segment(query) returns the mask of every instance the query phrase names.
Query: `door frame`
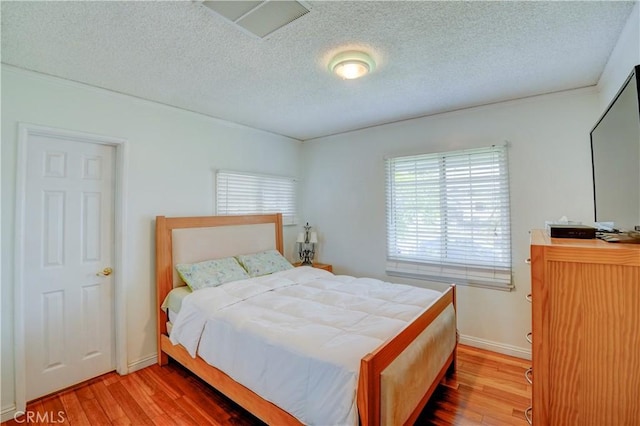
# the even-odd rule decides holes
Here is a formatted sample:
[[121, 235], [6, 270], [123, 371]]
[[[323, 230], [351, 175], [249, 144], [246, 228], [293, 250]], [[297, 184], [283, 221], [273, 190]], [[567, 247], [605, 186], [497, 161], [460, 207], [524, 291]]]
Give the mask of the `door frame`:
[[26, 364], [24, 274], [25, 216], [27, 161], [27, 145], [30, 136], [34, 135], [63, 138], [80, 142], [106, 145], [115, 147], [114, 196], [113, 262], [115, 271], [114, 278], [114, 318], [112, 326], [115, 334], [115, 352], [116, 370], [120, 375], [128, 374], [127, 353], [125, 279], [127, 263], [126, 246], [124, 239], [126, 227], [127, 157], [128, 141], [124, 139], [27, 123], [18, 123], [18, 137], [16, 171], [16, 193], [14, 253], [15, 258], [14, 271], [14, 341], [15, 397], [16, 410], [23, 412], [26, 408]]

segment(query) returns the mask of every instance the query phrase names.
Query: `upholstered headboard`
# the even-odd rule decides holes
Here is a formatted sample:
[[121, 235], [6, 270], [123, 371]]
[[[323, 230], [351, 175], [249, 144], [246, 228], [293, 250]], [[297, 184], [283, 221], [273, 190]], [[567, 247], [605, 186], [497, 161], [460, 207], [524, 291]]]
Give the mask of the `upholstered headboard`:
[[175, 265], [182, 263], [193, 263], [211, 259], [223, 258], [235, 255], [252, 253], [276, 248], [276, 223], [260, 223], [200, 228], [180, 228], [172, 230], [173, 288], [185, 284], [176, 271]]
[[159, 335], [166, 333], [166, 314], [160, 307], [166, 296], [173, 288], [184, 284], [175, 270], [175, 265], [181, 263], [190, 263], [242, 254], [247, 254], [275, 248], [283, 254], [282, 222], [282, 214], [270, 214], [268, 215], [219, 216], [195, 217], [177, 217], [169, 218], [162, 216], [156, 217], [156, 276]]

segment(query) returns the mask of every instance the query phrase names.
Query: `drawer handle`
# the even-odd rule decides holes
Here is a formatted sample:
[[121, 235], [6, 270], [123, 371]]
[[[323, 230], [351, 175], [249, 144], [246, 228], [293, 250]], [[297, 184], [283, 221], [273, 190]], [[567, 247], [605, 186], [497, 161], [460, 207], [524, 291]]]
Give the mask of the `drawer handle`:
[[526, 295], [525, 298], [530, 304], [532, 301], [532, 294], [530, 293]]
[[532, 412], [532, 408], [531, 406], [527, 408], [524, 413], [526, 421], [527, 421], [529, 425], [532, 425], [532, 415], [531, 417]]
[[532, 384], [533, 380], [532, 373], [532, 367], [531, 367], [527, 369], [524, 374], [525, 378], [529, 384]]
[[532, 332], [530, 332], [526, 334], [526, 339], [531, 345], [532, 343]]

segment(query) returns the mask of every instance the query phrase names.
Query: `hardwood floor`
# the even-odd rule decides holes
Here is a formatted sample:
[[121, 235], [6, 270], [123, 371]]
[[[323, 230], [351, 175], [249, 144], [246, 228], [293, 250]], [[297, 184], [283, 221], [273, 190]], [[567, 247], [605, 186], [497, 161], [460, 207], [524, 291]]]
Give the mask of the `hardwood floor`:
[[[29, 403], [25, 416], [1, 424], [9, 426], [31, 424], [110, 425], [222, 425], [262, 425], [264, 424], [176, 363], [170, 363], [167, 367], [152, 366], [125, 376], [109, 373], [69, 389]], [[524, 410], [530, 405], [531, 387], [524, 379], [524, 373], [531, 362], [461, 345], [458, 350], [458, 368], [455, 375], [447, 379], [439, 386], [415, 425], [526, 425]]]
[[437, 389], [415, 424], [418, 425], [528, 425], [523, 413], [531, 404], [531, 386], [525, 380], [524, 373], [531, 365], [531, 361], [503, 355], [466, 346], [458, 345], [458, 369], [454, 377], [445, 379]]

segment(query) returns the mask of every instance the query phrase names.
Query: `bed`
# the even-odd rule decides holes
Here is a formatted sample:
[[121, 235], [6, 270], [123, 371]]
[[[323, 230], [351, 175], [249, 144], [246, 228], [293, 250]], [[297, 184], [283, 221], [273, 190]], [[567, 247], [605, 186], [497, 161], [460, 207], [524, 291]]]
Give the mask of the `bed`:
[[[282, 219], [280, 214], [262, 215], [193, 217], [156, 217], [156, 248], [158, 363], [164, 365], [172, 358], [244, 408], [268, 424], [287, 425], [305, 424], [300, 419], [278, 404], [270, 401], [278, 400], [245, 382], [241, 383], [203, 359], [203, 355], [181, 344], [173, 344], [169, 336], [170, 324], [167, 312], [162, 305], [171, 291], [184, 285], [174, 265], [274, 249], [283, 254]], [[444, 375], [455, 370], [457, 340], [455, 318], [455, 285], [448, 289], [420, 307], [415, 316], [381, 343], [358, 356], [353, 393], [353, 402], [356, 413], [355, 422], [364, 425], [413, 424]], [[300, 280], [333, 292], [338, 289], [335, 284], [349, 281], [362, 286], [361, 280], [350, 277], [337, 277], [327, 271], [296, 268], [285, 273], [290, 280]], [[286, 375], [281, 366], [279, 371], [268, 373]], [[275, 282], [275, 275], [269, 282]]]

